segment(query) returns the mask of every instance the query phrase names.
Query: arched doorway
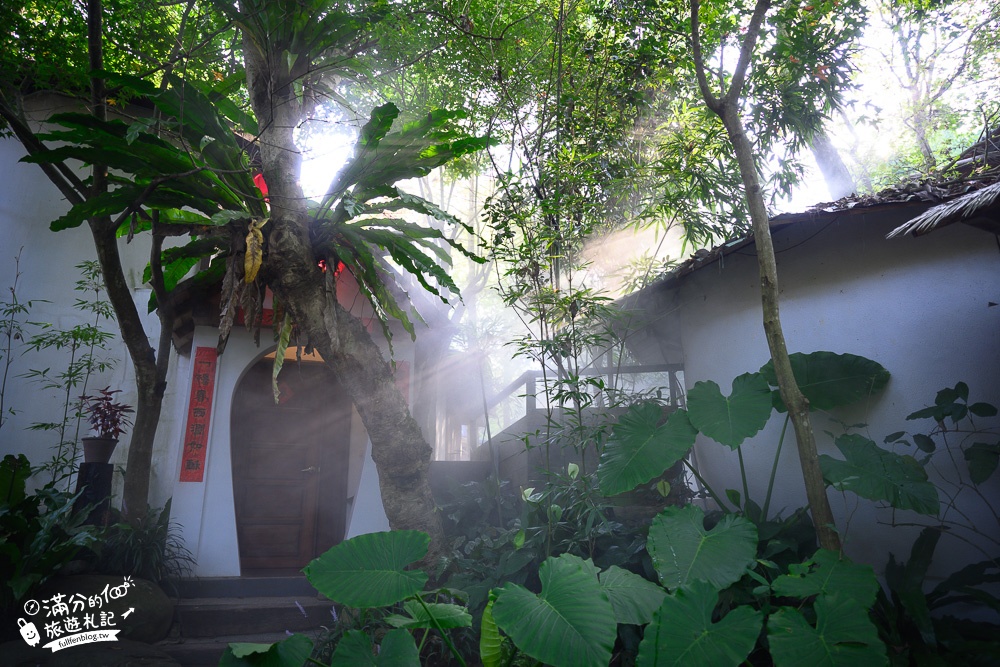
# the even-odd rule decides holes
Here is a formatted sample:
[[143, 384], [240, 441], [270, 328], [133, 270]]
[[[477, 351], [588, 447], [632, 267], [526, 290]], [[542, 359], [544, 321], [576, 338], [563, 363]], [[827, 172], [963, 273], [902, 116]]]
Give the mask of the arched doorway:
[[231, 427], [234, 500], [241, 570], [244, 575], [291, 574], [344, 538], [351, 417], [351, 402], [331, 372], [322, 362], [287, 360], [279, 377], [280, 399], [275, 405], [271, 382], [273, 354], [256, 362], [239, 382], [234, 396]]

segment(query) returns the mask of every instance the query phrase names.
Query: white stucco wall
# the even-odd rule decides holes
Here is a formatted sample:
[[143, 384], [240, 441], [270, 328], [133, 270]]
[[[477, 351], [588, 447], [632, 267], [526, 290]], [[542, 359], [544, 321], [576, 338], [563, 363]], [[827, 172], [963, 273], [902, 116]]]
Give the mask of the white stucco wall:
[[[19, 302], [35, 301], [25, 319], [65, 330], [80, 324], [91, 324], [93, 319], [73, 307], [74, 300], [84, 296], [72, 290], [81, 273], [74, 265], [96, 258], [89, 229], [85, 226], [56, 233], [49, 230], [49, 224], [68, 210], [68, 203], [37, 165], [17, 162], [26, 153], [17, 141], [3, 138], [0, 142], [0, 169], [4, 175], [0, 205], [0, 300], [9, 301], [16, 270], [14, 257], [20, 252]], [[0, 429], [0, 455], [24, 453], [35, 466], [54, 456], [58, 436], [51, 432], [28, 430], [31, 423], [60, 421], [64, 395], [55, 389], [44, 390], [37, 382], [21, 377], [31, 369], [51, 369], [53, 374], [67, 367], [69, 356], [67, 350], [28, 351], [22, 343], [11, 355], [12, 365], [8, 374], [4, 408], [17, 411]], [[145, 315], [149, 292], [140, 285], [142, 272], [148, 260], [149, 240], [138, 236], [130, 245], [121, 239], [119, 245], [126, 277], [147, 331], [154, 343], [160, 329], [155, 315]], [[134, 371], [114, 323], [104, 322], [101, 327], [115, 335], [105, 356], [116, 361], [114, 370], [91, 377], [88, 389], [90, 393], [106, 386], [122, 389], [120, 400], [135, 405]], [[160, 472], [171, 441], [179, 426], [168, 409], [161, 420], [154, 446], [154, 474], [151, 480], [150, 504], [162, 507], [172, 486]], [[127, 435], [116, 450], [112, 460], [116, 465], [123, 464], [127, 455]], [[63, 110], [57, 97], [47, 107], [44, 100], [40, 103], [45, 110]], [[28, 337], [41, 331], [41, 327], [29, 325], [25, 327]], [[173, 368], [168, 379], [168, 402], [173, 391]], [[115, 488], [120, 491], [122, 478], [116, 474]], [[83, 425], [80, 435], [86, 435], [88, 429]], [[34, 483], [49, 481], [47, 476]]]
[[[885, 234], [904, 219], [860, 215], [787, 227], [774, 232], [780, 282], [782, 323], [790, 352], [824, 350], [861, 355], [880, 362], [893, 376], [879, 397], [836, 414], [847, 423], [868, 423], [860, 432], [878, 443], [894, 431], [926, 432], [933, 424], [905, 420], [905, 415], [933, 403], [936, 392], [961, 380], [970, 386], [970, 401], [986, 401], [1000, 406], [1000, 308], [988, 305], [1000, 301], [1000, 252], [992, 235], [958, 224], [923, 237], [885, 240]], [[700, 380], [715, 380], [728, 395], [734, 376], [756, 370], [770, 358], [762, 329], [756, 256], [752, 245], [682, 279], [679, 286], [656, 295], [664, 310], [675, 309], [680, 323], [687, 387]], [[891, 511], [875, 511], [869, 502], [831, 491], [830, 498], [850, 556], [881, 568], [891, 551], [905, 561], [917, 529], [886, 530], [884, 523], [892, 520]], [[743, 445], [751, 496], [762, 504], [783, 419], [775, 413], [765, 430]], [[698, 466], [717, 491], [741, 488], [737, 454], [707, 438], [696, 446]], [[806, 503], [793, 434], [788, 429], [771, 508], [787, 512]], [[950, 573], [965, 562], [983, 559], [983, 554], [970, 551], [960, 541], [946, 538], [941, 541], [935, 561], [938, 572]], [[842, 428], [821, 418], [815, 420], [820, 452], [841, 457], [824, 429], [840, 434]], [[983, 490], [1000, 506], [1000, 485], [995, 477]], [[896, 522], [934, 521], [908, 512], [896, 512]], [[994, 517], [971, 517], [988, 531], [997, 531]]]

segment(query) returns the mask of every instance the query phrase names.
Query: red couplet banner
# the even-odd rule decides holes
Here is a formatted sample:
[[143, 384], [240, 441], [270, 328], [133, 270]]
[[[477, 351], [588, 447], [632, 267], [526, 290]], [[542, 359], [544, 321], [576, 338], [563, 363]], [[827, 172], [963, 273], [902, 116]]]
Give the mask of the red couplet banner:
[[192, 378], [189, 408], [184, 434], [184, 443], [180, 478], [180, 482], [202, 482], [204, 477], [204, 467], [206, 458], [209, 428], [215, 381], [217, 360], [217, 350], [213, 347], [198, 347], [195, 353], [194, 370]]

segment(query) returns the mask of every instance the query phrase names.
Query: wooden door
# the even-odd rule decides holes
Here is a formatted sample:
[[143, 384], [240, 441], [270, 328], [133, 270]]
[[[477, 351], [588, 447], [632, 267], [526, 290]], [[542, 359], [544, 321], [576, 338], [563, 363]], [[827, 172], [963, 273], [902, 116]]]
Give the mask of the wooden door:
[[282, 391], [278, 405], [274, 403], [271, 381], [273, 359], [262, 359], [247, 372], [237, 387], [232, 414], [232, 454], [234, 497], [241, 569], [246, 574], [293, 573], [344, 538], [347, 476], [351, 417], [350, 401], [324, 364], [287, 361], [278, 381]]

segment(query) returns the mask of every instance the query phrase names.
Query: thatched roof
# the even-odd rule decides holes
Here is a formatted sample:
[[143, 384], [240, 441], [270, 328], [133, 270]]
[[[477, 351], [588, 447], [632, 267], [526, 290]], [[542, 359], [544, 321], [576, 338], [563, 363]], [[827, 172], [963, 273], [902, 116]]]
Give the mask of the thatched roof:
[[998, 182], [936, 206], [898, 227], [888, 234], [886, 238], [893, 238], [909, 233], [918, 236], [938, 228], [958, 222], [962, 222], [1000, 234], [1000, 182]]
[[908, 233], [918, 236], [947, 225], [960, 222], [982, 228], [993, 233], [1000, 233], [1000, 126], [963, 152], [950, 167], [963, 176], [955, 182], [965, 183], [966, 193], [937, 205], [890, 232], [886, 238], [898, 237]]

